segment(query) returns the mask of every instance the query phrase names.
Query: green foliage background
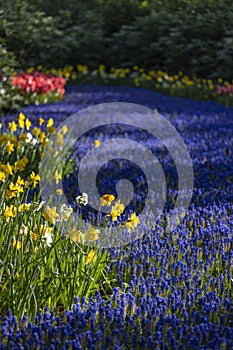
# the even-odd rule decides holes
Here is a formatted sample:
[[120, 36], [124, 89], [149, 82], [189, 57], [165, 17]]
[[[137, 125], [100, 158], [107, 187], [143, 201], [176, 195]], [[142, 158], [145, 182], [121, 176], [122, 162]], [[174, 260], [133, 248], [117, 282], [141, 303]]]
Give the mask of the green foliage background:
[[9, 50], [14, 52], [22, 67], [42, 65], [48, 68], [69, 65], [85, 64], [92, 68], [96, 67], [100, 64], [104, 64], [108, 67], [121, 67], [137, 65], [144, 68], [157, 69], [162, 69], [171, 74], [181, 70], [188, 74], [212, 78], [221, 77], [229, 81], [233, 78], [233, 4], [231, 0], [163, 0], [143, 0], [85, 0], [50, 0], [8, 0], [1, 3], [0, 22], [0, 37], [4, 39]]

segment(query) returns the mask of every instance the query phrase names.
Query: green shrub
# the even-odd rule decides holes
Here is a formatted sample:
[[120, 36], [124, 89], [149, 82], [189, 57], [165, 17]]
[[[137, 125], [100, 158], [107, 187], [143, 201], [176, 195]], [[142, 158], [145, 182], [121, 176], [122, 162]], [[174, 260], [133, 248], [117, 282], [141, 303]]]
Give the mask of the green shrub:
[[14, 52], [22, 67], [42, 65], [48, 68], [69, 65], [75, 66], [79, 63], [87, 65], [93, 69], [103, 63], [106, 67], [138, 65], [145, 68], [163, 69], [171, 74], [179, 70], [190, 76], [195, 75], [213, 78], [220, 76], [228, 80], [233, 79], [233, 34], [232, 30], [233, 14], [233, 6], [231, 0], [195, 0], [191, 2], [186, 0], [169, 1], [153, 0], [142, 1], [124, 0], [115, 1], [91, 0], [87, 2], [71, 0], [64, 1], [56, 0], [51, 3], [45, 0], [28, 0], [24, 2], [10, 0], [4, 2], [2, 16], [4, 23], [0, 34], [5, 38], [9, 50]]
[[16, 109], [20, 107], [22, 103], [23, 98], [12, 84], [11, 81], [11, 77], [18, 65], [15, 59], [14, 54], [8, 51], [5, 46], [2, 39], [0, 42], [0, 112], [5, 111], [11, 109]]

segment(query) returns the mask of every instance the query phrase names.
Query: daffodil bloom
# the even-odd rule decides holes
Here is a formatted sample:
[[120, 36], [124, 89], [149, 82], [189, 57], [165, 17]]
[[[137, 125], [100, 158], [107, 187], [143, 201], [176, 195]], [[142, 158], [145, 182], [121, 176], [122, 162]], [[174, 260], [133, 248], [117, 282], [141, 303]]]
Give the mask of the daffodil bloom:
[[113, 221], [116, 221], [118, 216], [120, 216], [123, 212], [125, 208], [123, 203], [119, 202], [121, 201], [119, 199], [111, 209], [110, 215], [111, 215]]
[[12, 244], [13, 247], [16, 247], [16, 250], [19, 250], [22, 246], [22, 242], [15, 240], [14, 240]]
[[50, 118], [47, 123], [47, 128], [51, 128], [49, 127], [53, 126], [54, 121], [52, 120], [54, 119]]
[[39, 136], [39, 140], [42, 144], [46, 138], [46, 134], [43, 132], [41, 132]]
[[25, 156], [20, 160], [15, 162], [14, 166], [14, 170], [17, 170], [24, 171], [26, 166], [28, 162], [28, 158]]
[[47, 225], [41, 225], [39, 228], [39, 234], [43, 237], [44, 235], [49, 233], [49, 234], [51, 233], [53, 229], [52, 227], [48, 227]]
[[140, 222], [140, 220], [138, 216], [136, 216], [136, 213], [133, 213], [130, 217], [126, 222], [125, 225], [128, 231], [131, 232], [131, 230], [137, 227], [137, 226]]
[[16, 191], [6, 190], [5, 193], [5, 199], [8, 199], [6, 200], [13, 198], [17, 196], [17, 192]]
[[69, 233], [69, 237], [72, 242], [79, 242], [83, 240], [83, 233], [79, 230], [75, 229], [77, 228], [72, 228], [70, 232]]
[[14, 145], [13, 144], [9, 142], [9, 143], [6, 144], [5, 148], [4, 148], [6, 152], [10, 155], [14, 150]]
[[31, 121], [28, 119], [26, 119], [25, 124], [26, 130], [30, 130], [31, 125]]
[[32, 134], [36, 137], [38, 137], [40, 135], [41, 131], [41, 129], [36, 127], [34, 127], [32, 131]]
[[96, 258], [95, 251], [93, 250], [91, 250], [88, 254], [86, 258], [86, 264], [88, 264], [92, 262], [96, 261], [97, 257]]
[[4, 172], [0, 171], [0, 181], [5, 182], [6, 176]]
[[96, 229], [92, 226], [90, 226], [87, 231], [85, 235], [85, 239], [91, 242], [98, 240], [99, 235], [100, 231], [97, 229]]
[[23, 235], [27, 235], [28, 231], [28, 227], [23, 224], [20, 226], [19, 233], [19, 234]]
[[52, 237], [51, 233], [47, 231], [43, 237], [43, 239], [48, 247], [50, 247], [52, 242]]
[[6, 175], [13, 175], [13, 168], [9, 163], [9, 162], [5, 165], [4, 166], [3, 171], [4, 171]]
[[27, 137], [27, 133], [22, 133], [19, 137], [20, 140], [24, 142], [26, 141]]
[[47, 130], [51, 135], [55, 130], [56, 129], [52, 126], [50, 127], [48, 127]]
[[73, 213], [73, 211], [72, 207], [68, 206], [65, 204], [64, 203], [61, 207], [59, 220], [60, 218], [61, 222], [62, 220], [67, 221], [72, 213]]
[[10, 218], [12, 217], [12, 218], [16, 216], [16, 208], [12, 205], [8, 206], [6, 206], [6, 208], [3, 215], [4, 215], [7, 221], [9, 222]]
[[22, 185], [24, 185], [24, 181], [19, 175], [16, 182], [18, 185], [24, 186]]
[[61, 132], [57, 132], [57, 143], [61, 148], [64, 144], [63, 134]]
[[33, 241], [37, 240], [37, 234], [32, 231], [30, 231], [30, 235], [31, 235]]
[[11, 122], [9, 122], [8, 125], [8, 129], [12, 132], [16, 131], [17, 130], [17, 126], [15, 122], [13, 121]]
[[20, 113], [18, 117], [18, 124], [19, 128], [23, 129], [25, 125], [25, 115], [22, 113]]
[[45, 120], [44, 119], [40, 117], [39, 120], [39, 125], [41, 126], [43, 124]]
[[88, 195], [85, 193], [83, 193], [83, 194], [76, 197], [76, 201], [78, 204], [86, 206], [88, 203]]
[[11, 182], [9, 186], [9, 188], [11, 192], [15, 192], [17, 196], [19, 193], [23, 193], [24, 191], [23, 187], [18, 183], [16, 182], [15, 184]]
[[36, 175], [34, 171], [30, 174], [29, 180], [28, 178], [29, 183], [33, 185], [33, 188], [35, 188], [40, 180], [40, 176], [38, 174]]
[[46, 220], [52, 224], [54, 225], [56, 221], [56, 220], [59, 216], [57, 212], [56, 211], [56, 207], [49, 208], [51, 207], [47, 206], [46, 207], [46, 208], [42, 215], [45, 219]]
[[31, 207], [31, 203], [24, 203], [20, 205], [19, 204], [18, 211], [18, 212], [22, 213], [23, 212], [26, 210], [27, 211], [29, 211]]
[[56, 189], [56, 192], [60, 197], [63, 193], [62, 189]]
[[102, 196], [100, 201], [100, 205], [103, 206], [110, 206], [112, 201], [115, 199], [114, 195], [110, 194], [106, 194]]
[[62, 177], [61, 173], [59, 173], [56, 169], [54, 177], [56, 184], [58, 184], [61, 179], [62, 181]]
[[65, 135], [68, 131], [68, 127], [65, 125], [64, 125], [61, 130], [62, 130], [63, 135]]
[[95, 140], [94, 143], [95, 147], [99, 147], [100, 145], [100, 141], [99, 140]]

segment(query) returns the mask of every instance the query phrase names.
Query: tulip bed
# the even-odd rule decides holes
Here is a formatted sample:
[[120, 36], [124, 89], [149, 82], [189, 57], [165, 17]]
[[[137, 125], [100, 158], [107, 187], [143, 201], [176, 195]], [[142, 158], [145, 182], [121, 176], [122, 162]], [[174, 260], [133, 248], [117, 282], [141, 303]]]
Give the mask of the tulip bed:
[[[169, 97], [155, 92], [138, 88], [112, 87], [69, 86], [64, 100], [50, 105], [28, 106], [22, 110], [28, 120], [25, 140], [30, 139], [26, 149], [29, 155], [32, 149], [42, 151], [43, 143], [53, 127], [74, 113], [88, 106], [104, 102], [121, 101], [135, 103], [156, 109], [175, 126], [186, 144], [192, 158], [194, 171], [194, 189], [191, 204], [183, 222], [181, 222], [173, 232], [165, 233], [163, 215], [148, 234], [121, 249], [117, 248], [108, 249], [107, 257], [96, 251], [97, 260], [90, 261], [90, 250], [85, 251], [79, 262], [78, 268], [83, 269], [91, 274], [96, 283], [86, 284], [86, 289], [72, 290], [68, 283], [63, 285], [54, 283], [60, 278], [54, 277], [52, 288], [49, 283], [43, 285], [44, 289], [38, 289], [40, 298], [31, 302], [26, 308], [26, 314], [22, 316], [13, 299], [8, 311], [3, 303], [7, 296], [3, 283], [1, 286], [0, 349], [99, 349], [103, 350], [150, 349], [233, 349], [232, 261], [233, 257], [232, 237], [233, 233], [233, 142], [232, 138], [233, 124], [233, 108], [224, 107], [214, 102], [201, 102], [175, 97]], [[1, 209], [0, 225], [1, 229], [1, 241], [0, 272], [4, 282], [3, 269], [5, 235], [9, 237], [8, 223], [15, 235], [15, 226], [20, 224], [10, 215], [7, 222], [5, 212]], [[34, 250], [36, 241], [41, 258], [45, 249], [49, 249], [48, 266], [57, 269], [53, 255], [53, 242], [59, 238], [59, 233], [54, 231], [50, 241], [44, 237], [47, 247], [33, 239], [26, 241]], [[81, 253], [69, 241], [62, 246], [70, 250], [63, 254], [58, 244], [54, 251], [60, 252], [59, 260], [65, 265], [57, 271], [62, 275], [62, 268], [66, 269], [66, 259], [73, 268], [75, 254]], [[18, 113], [11, 113], [1, 118], [2, 136], [6, 130], [10, 134], [14, 128], [12, 121], [19, 124]], [[28, 172], [21, 174], [33, 186], [39, 181], [33, 161], [29, 158]], [[6, 146], [2, 138], [0, 163], [13, 162], [13, 150]], [[52, 227], [46, 214], [31, 211], [32, 220], [40, 219], [40, 223]], [[97, 145], [103, 141], [97, 132], [89, 136], [90, 145]], [[37, 127], [43, 119], [46, 126], [42, 140], [33, 127]], [[66, 296], [66, 287], [73, 299], [72, 306], [68, 308], [61, 296]], [[17, 257], [22, 247], [15, 242], [15, 259], [7, 262], [13, 264], [24, 257]], [[20, 279], [28, 277], [20, 274], [7, 287], [20, 285]], [[65, 182], [68, 189], [75, 186], [72, 177]], [[102, 266], [103, 275], [96, 277], [95, 267]], [[43, 294], [48, 298], [47, 310], [43, 301]], [[37, 142], [32, 143], [28, 133], [32, 133]], [[32, 285], [37, 288], [35, 279], [30, 275]], [[153, 140], [147, 139], [147, 146], [153, 146]], [[52, 298], [52, 293], [58, 296], [58, 302]], [[2, 209], [7, 205], [2, 198]], [[41, 301], [35, 315], [32, 313]], [[15, 293], [17, 303], [22, 302]], [[10, 288], [7, 294], [14, 295]], [[85, 150], [80, 146], [81, 154]], [[63, 288], [62, 294], [56, 294]], [[26, 256], [30, 261], [30, 253]]]

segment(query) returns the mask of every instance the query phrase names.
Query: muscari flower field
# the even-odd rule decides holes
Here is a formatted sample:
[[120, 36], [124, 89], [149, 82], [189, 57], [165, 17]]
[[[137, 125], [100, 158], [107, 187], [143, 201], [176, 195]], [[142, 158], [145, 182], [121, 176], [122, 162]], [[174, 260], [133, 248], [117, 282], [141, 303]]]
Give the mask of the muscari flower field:
[[[0, 155], [1, 204], [0, 273], [1, 312], [0, 323], [0, 349], [198, 349], [233, 349], [232, 265], [233, 201], [233, 162], [232, 149], [233, 109], [221, 106], [214, 102], [201, 102], [168, 96], [138, 88], [113, 87], [73, 86], [67, 88], [65, 99], [56, 103], [40, 106], [27, 106], [18, 113], [11, 113], [1, 118]], [[194, 175], [194, 189], [191, 203], [185, 218], [174, 231], [166, 233], [163, 215], [144, 236], [123, 247], [110, 248], [104, 251], [80, 245], [80, 232], [74, 229], [63, 237], [54, 226], [55, 220], [66, 219], [75, 206], [75, 199], [79, 193], [75, 192], [66, 208], [59, 214], [40, 200], [38, 186], [39, 181], [38, 168], [40, 157], [50, 135], [59, 124], [71, 115], [91, 105], [114, 101], [130, 102], [156, 109], [174, 125], [186, 144], [193, 163]], [[79, 145], [79, 156], [85, 153], [88, 147], [96, 147], [107, 138], [115, 135], [98, 134], [98, 130], [87, 135], [85, 143]], [[75, 178], [64, 173], [64, 190], [67, 194], [76, 187]], [[57, 173], [55, 179], [58, 195], [63, 191], [61, 184], [63, 177]], [[98, 239], [98, 232], [88, 232], [84, 239], [94, 241]], [[153, 148], [153, 138], [146, 138], [146, 146]], [[59, 134], [60, 141], [67, 131], [64, 127]], [[105, 188], [111, 189], [111, 178]], [[164, 168], [170, 159], [165, 157]], [[168, 206], [172, 210], [172, 199]]]

